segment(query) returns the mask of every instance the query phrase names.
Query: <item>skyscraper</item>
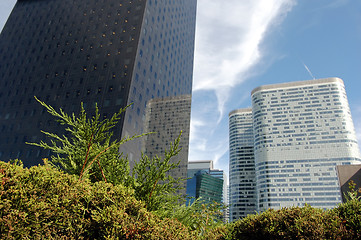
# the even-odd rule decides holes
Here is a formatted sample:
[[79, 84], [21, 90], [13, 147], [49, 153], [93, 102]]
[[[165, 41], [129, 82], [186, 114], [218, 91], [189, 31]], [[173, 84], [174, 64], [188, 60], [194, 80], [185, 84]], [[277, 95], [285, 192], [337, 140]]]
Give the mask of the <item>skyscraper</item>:
[[[206, 202], [210, 203], [215, 202], [221, 203], [225, 206], [228, 206], [228, 194], [227, 178], [223, 170], [213, 168], [213, 160], [202, 160], [200, 161], [190, 161], [188, 164], [188, 171], [187, 190], [187, 194], [189, 197], [200, 198]], [[229, 222], [229, 211], [228, 207], [223, 210], [223, 222]]]
[[[336, 165], [346, 165], [360, 163], [360, 154], [345, 90], [343, 82], [340, 78], [328, 78], [315, 80], [261, 86], [252, 90], [252, 111], [253, 139], [256, 181], [257, 210], [262, 211], [269, 208], [276, 208], [295, 206], [302, 206], [306, 203], [318, 208], [331, 208], [342, 202], [336, 169]], [[249, 120], [240, 121], [249, 123]]]
[[[165, 151], [169, 151], [170, 145], [174, 143], [175, 139], [181, 134], [179, 145], [179, 153], [171, 159], [174, 162], [179, 162], [178, 168], [171, 170], [171, 175], [175, 178], [180, 178], [187, 179], [187, 171], [186, 171], [188, 163], [188, 151], [189, 131], [191, 107], [191, 95], [183, 95], [183, 96], [158, 99], [152, 99], [147, 102], [145, 124], [145, 132], [154, 132], [154, 134], [150, 134], [143, 138], [145, 147], [144, 152], [148, 157], [163, 156]], [[186, 193], [186, 181], [182, 181], [184, 183], [182, 192]]]
[[253, 144], [254, 144], [253, 135], [252, 112], [251, 107], [246, 109], [241, 109], [235, 110], [229, 113], [229, 150], [230, 154], [229, 165], [230, 187], [230, 201], [229, 205], [230, 209], [230, 220], [233, 221], [245, 217], [249, 214], [254, 214], [257, 209], [256, 206], [256, 195], [255, 168]]
[[204, 201], [208, 203], [212, 203], [214, 201], [220, 203], [227, 203], [224, 197], [225, 179], [223, 170], [213, 169], [213, 161], [208, 160], [206, 161], [190, 161], [188, 164], [188, 170], [187, 191], [187, 195], [196, 198], [200, 198]]
[[[118, 126], [114, 130], [114, 136], [118, 138], [144, 132], [146, 111], [149, 100], [191, 95], [192, 81], [196, 4], [196, 0], [134, 0], [122, 1], [110, 0], [106, 1], [92, 0], [62, 0], [42, 1], [34, 0], [24, 1], [18, 0], [0, 36], [0, 131], [2, 136], [0, 140], [0, 158], [4, 160], [12, 158], [21, 158], [27, 166], [39, 163], [41, 158], [48, 156], [48, 152], [32, 146], [26, 146], [25, 142], [38, 142], [45, 139], [39, 130], [62, 133], [57, 123], [40, 106], [34, 99], [35, 96], [56, 108], [62, 107], [66, 113], [78, 112], [81, 101], [90, 114], [96, 102], [100, 108], [103, 119], [108, 117], [121, 108], [133, 103], [127, 110]], [[131, 161], [138, 159], [143, 148], [141, 140], [127, 143], [121, 150], [126, 153]], [[184, 134], [182, 138], [189, 139]]]

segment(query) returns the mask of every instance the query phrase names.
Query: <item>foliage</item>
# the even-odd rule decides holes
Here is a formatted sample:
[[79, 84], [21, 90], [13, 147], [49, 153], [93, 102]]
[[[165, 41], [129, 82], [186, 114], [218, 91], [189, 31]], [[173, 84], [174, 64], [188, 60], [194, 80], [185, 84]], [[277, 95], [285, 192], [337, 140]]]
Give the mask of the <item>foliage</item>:
[[0, 162], [0, 239], [194, 239], [195, 237], [187, 228], [176, 220], [167, 218], [161, 219], [152, 213], [146, 210], [144, 204], [134, 198], [134, 191], [119, 185], [115, 186], [103, 181], [92, 183], [86, 179], [80, 181], [73, 175], [69, 175], [61, 172], [49, 165], [34, 167], [27, 169], [16, 163], [8, 163]]
[[54, 108], [34, 97], [52, 115], [57, 118], [59, 123], [64, 126], [68, 136], [58, 136], [57, 134], [44, 131], [41, 131], [50, 138], [50, 144], [43, 141], [39, 143], [27, 143], [51, 150], [53, 154], [50, 159], [50, 163], [68, 173], [78, 175], [80, 179], [85, 176], [94, 181], [102, 179], [111, 182], [115, 184], [128, 181], [129, 169], [127, 159], [122, 156], [118, 151], [120, 145], [130, 140], [143, 136], [145, 134], [125, 138], [118, 140], [111, 141], [112, 135], [111, 129], [116, 125], [120, 118], [120, 116], [127, 108], [121, 109], [109, 119], [100, 120], [100, 114], [97, 106], [95, 106], [95, 113], [93, 117], [88, 119], [82, 103], [79, 116], [75, 116], [74, 112], [71, 116], [60, 109], [58, 113]]
[[197, 232], [199, 236], [203, 236], [212, 229], [219, 226], [223, 224], [222, 218], [223, 214], [222, 210], [226, 209], [224, 205], [216, 202], [212, 203], [204, 203], [203, 199], [199, 198], [188, 204], [177, 205], [173, 205], [173, 208], [163, 209], [163, 211], [157, 211], [156, 214], [163, 217], [168, 217], [176, 219], [193, 231]]
[[100, 121], [100, 115], [97, 106], [95, 109], [95, 115], [89, 120], [82, 105], [79, 117], [73, 114], [69, 116], [61, 108], [58, 112], [45, 103], [37, 99], [40, 104], [45, 107], [50, 114], [56, 117], [61, 124], [66, 126], [66, 130], [70, 137], [64, 136], [61, 137], [53, 133], [44, 132], [52, 140], [50, 145], [44, 142], [30, 144], [42, 147], [46, 149], [50, 149], [54, 154], [51, 158], [50, 163], [70, 174], [78, 175], [80, 180], [85, 176], [94, 182], [102, 180], [115, 184], [121, 184], [128, 188], [133, 189], [135, 198], [145, 203], [147, 210], [152, 211], [157, 211], [160, 216], [167, 217], [165, 214], [159, 214], [161, 212], [168, 212], [185, 200], [183, 196], [175, 193], [181, 188], [181, 184], [185, 179], [180, 178], [176, 179], [169, 175], [169, 171], [177, 168], [180, 162], [172, 162], [171, 158], [178, 154], [181, 132], [177, 139], [170, 146], [169, 151], [166, 150], [163, 158], [157, 156], [150, 158], [143, 154], [140, 160], [135, 163], [131, 174], [128, 160], [119, 155], [118, 150], [120, 144], [133, 139], [144, 135], [140, 135], [118, 141], [111, 142], [112, 135], [111, 130], [117, 123], [121, 115], [127, 108], [122, 109], [111, 118]]
[[356, 183], [352, 180], [351, 180], [348, 185], [349, 185], [349, 191], [346, 193], [344, 193], [344, 197], [346, 201], [356, 200], [360, 200], [361, 198], [361, 196], [358, 196], [360, 192], [361, 194], [361, 188], [357, 189], [356, 188]]
[[171, 162], [171, 158], [175, 156], [179, 153], [180, 149], [179, 150], [180, 135], [174, 142], [170, 144], [170, 149], [165, 151], [164, 157], [163, 159], [157, 156], [150, 158], [143, 154], [140, 160], [136, 162], [132, 170], [132, 181], [129, 181], [129, 187], [135, 190], [135, 197], [139, 200], [145, 202], [148, 210], [153, 211], [159, 210], [162, 208], [173, 208], [173, 206], [179, 204], [177, 203], [185, 198], [175, 192], [181, 188], [181, 182], [185, 180], [181, 178], [176, 179], [169, 175], [169, 171], [175, 169], [179, 166], [179, 162]]
[[250, 239], [254, 240], [263, 239], [325, 239], [338, 239], [342, 232], [340, 225], [340, 220], [333, 213], [306, 205], [303, 207], [298, 207], [284, 208], [277, 210], [269, 209], [260, 214], [250, 215], [243, 219], [233, 223], [230, 229], [231, 232], [227, 239]]
[[326, 211], [309, 206], [285, 208], [278, 210], [270, 209], [260, 214], [251, 215], [234, 223], [224, 225], [214, 220], [212, 206], [206, 206], [199, 199], [189, 206], [183, 205], [174, 205], [173, 209], [165, 208], [152, 212], [147, 211], [145, 202], [136, 200], [134, 190], [126, 187], [121, 184], [115, 185], [101, 181], [93, 183], [88, 179], [79, 180], [76, 176], [64, 173], [47, 164], [27, 169], [22, 167], [21, 162], [9, 163], [0, 162], [0, 239], [210, 239], [228, 240], [233, 239], [340, 239], [344, 240], [361, 239], [361, 202], [356, 199], [351, 200], [331, 210]]
[[331, 211], [339, 218], [340, 218], [341, 222], [341, 225], [344, 230], [344, 238], [342, 239], [361, 239], [361, 202], [357, 199], [352, 199], [347, 202], [342, 204], [341, 204], [336, 208]]
[[212, 228], [205, 232], [201, 239], [208, 240], [221, 240], [232, 239], [231, 235], [232, 229], [232, 224], [221, 224]]

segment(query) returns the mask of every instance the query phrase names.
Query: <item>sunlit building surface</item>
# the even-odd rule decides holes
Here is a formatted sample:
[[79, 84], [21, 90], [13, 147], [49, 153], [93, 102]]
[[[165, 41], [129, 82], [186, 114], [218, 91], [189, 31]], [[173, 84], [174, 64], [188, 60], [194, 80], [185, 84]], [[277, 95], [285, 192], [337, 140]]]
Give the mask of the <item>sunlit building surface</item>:
[[256, 210], [256, 193], [255, 170], [254, 153], [253, 148], [254, 140], [253, 135], [252, 112], [251, 107], [246, 109], [240, 109], [230, 112], [229, 117], [229, 143], [230, 147], [229, 174], [230, 177], [229, 208], [230, 221], [232, 221], [245, 217], [249, 214], [254, 214]]
[[258, 207], [260, 211], [270, 208], [278, 208], [296, 205], [301, 206], [307, 203], [314, 207], [327, 208], [334, 207], [341, 202], [341, 197], [336, 169], [336, 165], [345, 165], [359, 163], [360, 159], [359, 149], [348, 103], [344, 85], [342, 80], [338, 78], [329, 78], [316, 80], [262, 86], [252, 91], [252, 100], [254, 135], [254, 147], [257, 184]]
[[[256, 181], [257, 211], [263, 211], [269, 208], [277, 209], [292, 206], [302, 206], [306, 203], [312, 206], [326, 209], [334, 207], [342, 201], [336, 168], [337, 165], [347, 165], [360, 163], [360, 154], [343, 81], [338, 78], [329, 78], [314, 80], [261, 86], [252, 91], [252, 109], [253, 143]], [[243, 121], [249, 124], [249, 119]], [[232, 171], [232, 161], [229, 169]], [[232, 174], [230, 181], [232, 187]], [[233, 192], [231, 187], [231, 197]]]
[[[41, 158], [49, 156], [49, 152], [33, 146], [29, 146], [24, 143], [45, 140], [41, 130], [63, 134], [62, 127], [34, 100], [35, 96], [57, 109], [61, 107], [66, 113], [78, 112], [82, 101], [87, 112], [91, 115], [96, 102], [101, 110], [101, 118], [108, 118], [115, 112], [133, 102], [123, 116], [121, 121], [114, 129], [114, 137], [118, 138], [143, 133], [145, 129], [146, 110], [149, 100], [185, 96], [190, 96], [192, 89], [192, 82], [196, 5], [196, 0], [134, 0], [130, 1], [66, 0], [39, 1], [34, 0], [18, 0], [0, 36], [0, 134], [0, 159], [4, 160], [21, 158], [26, 166], [34, 165], [41, 162]], [[121, 149], [133, 162], [139, 158], [142, 148], [142, 140], [137, 140], [123, 145]]]

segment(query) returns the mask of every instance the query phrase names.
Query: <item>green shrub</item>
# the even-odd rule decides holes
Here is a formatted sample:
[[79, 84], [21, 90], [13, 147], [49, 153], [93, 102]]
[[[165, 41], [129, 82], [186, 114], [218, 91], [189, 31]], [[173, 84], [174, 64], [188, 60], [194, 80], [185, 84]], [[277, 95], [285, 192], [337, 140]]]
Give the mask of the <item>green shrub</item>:
[[27, 143], [29, 144], [51, 150], [52, 154], [49, 160], [49, 164], [69, 174], [78, 175], [80, 180], [86, 178], [90, 179], [93, 182], [102, 181], [109, 182], [115, 185], [121, 184], [128, 188], [133, 189], [137, 200], [145, 202], [147, 210], [154, 211], [168, 207], [172, 209], [174, 205], [181, 201], [185, 201], [184, 196], [177, 194], [177, 190], [182, 188], [182, 182], [186, 180], [182, 178], [174, 178], [168, 173], [172, 170], [178, 168], [180, 162], [173, 162], [172, 157], [176, 156], [180, 151], [179, 146], [181, 134], [174, 142], [169, 145], [169, 149], [165, 150], [164, 157], [155, 156], [152, 159], [142, 153], [141, 159], [136, 161], [131, 172], [127, 157], [118, 152], [120, 145], [128, 141], [147, 135], [148, 134], [135, 135], [131, 137], [126, 137], [119, 140], [111, 141], [113, 134], [112, 129], [117, 124], [127, 107], [121, 109], [110, 118], [102, 120], [97, 106], [95, 104], [95, 114], [91, 117], [86, 113], [82, 103], [79, 115], [65, 113], [61, 108], [57, 111], [52, 107], [34, 97], [64, 128], [67, 134], [61, 136], [51, 132], [42, 131], [49, 139], [50, 144], [43, 141], [39, 143]]
[[284, 208], [277, 210], [269, 209], [261, 214], [251, 215], [232, 224], [230, 228], [231, 233], [229, 239], [250, 239], [254, 240], [263, 239], [325, 239], [337, 239], [340, 235], [342, 230], [339, 227], [339, 219], [333, 215], [326, 211], [307, 205], [301, 208], [299, 207]]
[[223, 224], [215, 227], [206, 231], [202, 239], [207, 240], [223, 240], [232, 239], [231, 235], [232, 229], [232, 224]]
[[134, 198], [134, 192], [120, 185], [114, 186], [110, 183], [100, 182], [92, 183], [88, 180], [79, 181], [76, 177], [59, 171], [48, 165], [34, 167], [27, 169], [18, 164], [0, 162], [0, 239], [195, 239], [185, 226], [175, 220], [165, 218], [161, 219], [145, 209], [144, 204]]
[[341, 204], [336, 208], [332, 210], [338, 217], [341, 221], [340, 220], [341, 227], [343, 230], [343, 238], [341, 239], [361, 239], [361, 202], [357, 199], [353, 199], [345, 203]]

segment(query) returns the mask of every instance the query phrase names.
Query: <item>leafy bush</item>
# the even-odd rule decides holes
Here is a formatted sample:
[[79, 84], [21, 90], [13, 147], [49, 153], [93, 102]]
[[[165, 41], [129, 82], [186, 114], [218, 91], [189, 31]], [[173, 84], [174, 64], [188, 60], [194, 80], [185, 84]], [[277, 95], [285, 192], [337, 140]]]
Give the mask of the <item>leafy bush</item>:
[[159, 210], [155, 212], [158, 216], [164, 217], [168, 217], [176, 219], [186, 226], [191, 230], [196, 232], [199, 237], [205, 236], [209, 233], [215, 228], [224, 224], [222, 220], [224, 205], [216, 202], [212, 203], [205, 203], [205, 201], [200, 198], [195, 200], [195, 201], [188, 205], [185, 204], [181, 205], [173, 205], [173, 208], [168, 208]]
[[353, 199], [345, 203], [341, 204], [336, 208], [331, 211], [336, 214], [341, 221], [341, 227], [344, 229], [343, 234], [344, 232], [342, 240], [343, 239], [361, 239], [361, 202], [357, 199]]
[[88, 180], [79, 181], [76, 177], [59, 171], [48, 165], [25, 169], [19, 164], [0, 162], [0, 239], [194, 239], [194, 235], [183, 225], [175, 220], [166, 218], [162, 219], [147, 211], [142, 203], [134, 198], [134, 192], [120, 185], [114, 186], [110, 183], [100, 182], [92, 183]]
[[307, 205], [301, 208], [299, 207], [284, 208], [277, 210], [269, 209], [261, 214], [251, 215], [232, 224], [230, 227], [231, 236], [226, 239], [250, 239], [254, 240], [261, 239], [323, 239], [338, 239], [341, 235], [342, 230], [339, 226], [340, 220], [330, 212], [319, 209]]

